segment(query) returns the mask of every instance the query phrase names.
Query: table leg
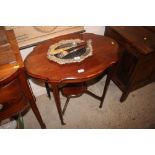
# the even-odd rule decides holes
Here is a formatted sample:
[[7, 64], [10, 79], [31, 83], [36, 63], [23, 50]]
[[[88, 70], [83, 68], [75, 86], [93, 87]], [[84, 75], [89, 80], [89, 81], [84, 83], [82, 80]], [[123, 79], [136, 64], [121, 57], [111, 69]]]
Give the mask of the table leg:
[[102, 107], [105, 97], [108, 87], [110, 83], [110, 79], [108, 74], [107, 76], [104, 88], [103, 93], [101, 98], [101, 102], [99, 108], [103, 108]]
[[50, 86], [49, 88], [48, 82], [45, 82], [45, 85], [47, 93], [49, 99], [51, 99], [50, 90]]
[[34, 113], [36, 117], [39, 122], [40, 125], [43, 130], [44, 128], [45, 130], [46, 126], [43, 121], [38, 109], [36, 104], [34, 100], [31, 100], [30, 103], [32, 110]]
[[55, 101], [55, 102], [57, 109], [60, 119], [62, 125], [66, 125], [65, 124], [63, 120], [63, 116], [61, 106], [60, 96], [59, 92], [58, 85], [57, 83], [51, 83], [52, 91], [53, 89], [53, 94]]
[[23, 91], [25, 95], [29, 101], [31, 107], [33, 112], [34, 112], [35, 115], [41, 127], [41, 128], [45, 129], [46, 127], [46, 126], [43, 121], [39, 111], [36, 104], [35, 99], [35, 97], [33, 96], [31, 88], [29, 83], [26, 78], [25, 74], [22, 70], [21, 74], [19, 74], [19, 78], [22, 84]]

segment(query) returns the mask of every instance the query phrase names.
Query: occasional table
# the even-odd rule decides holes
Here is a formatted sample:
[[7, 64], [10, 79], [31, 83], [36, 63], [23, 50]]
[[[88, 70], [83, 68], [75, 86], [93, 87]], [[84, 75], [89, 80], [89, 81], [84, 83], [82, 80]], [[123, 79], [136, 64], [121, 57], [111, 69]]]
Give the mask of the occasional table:
[[[61, 84], [65, 84], [78, 83], [85, 82], [94, 78], [100, 75], [101, 74], [113, 64], [118, 61], [118, 46], [117, 42], [110, 38], [101, 35], [97, 35], [89, 33], [79, 33], [77, 34], [71, 34], [62, 36], [46, 41], [35, 47], [33, 51], [29, 54], [25, 60], [25, 65], [27, 72], [27, 74], [33, 78], [41, 79], [42, 80], [47, 83], [51, 84], [56, 105], [61, 122], [61, 124], [64, 124], [62, 111], [60, 98], [59, 93], [59, 87]], [[47, 59], [47, 52], [50, 46], [62, 40], [67, 40], [69, 39], [80, 39], [86, 41], [91, 39], [92, 41], [93, 55], [87, 58], [81, 62], [72, 63], [68, 64], [59, 64], [55, 62], [51, 61]], [[102, 102], [103, 100], [105, 95], [105, 91], [102, 96]], [[79, 70], [81, 70], [84, 72], [79, 72]]]

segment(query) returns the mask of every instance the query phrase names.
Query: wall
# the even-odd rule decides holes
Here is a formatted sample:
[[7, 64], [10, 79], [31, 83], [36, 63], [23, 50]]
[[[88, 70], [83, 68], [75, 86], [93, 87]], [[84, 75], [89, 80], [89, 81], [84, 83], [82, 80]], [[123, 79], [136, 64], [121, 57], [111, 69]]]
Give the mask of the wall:
[[87, 32], [93, 33], [101, 35], [104, 35], [105, 30], [105, 26], [84, 26], [84, 28], [86, 31]]
[[[31, 80], [29, 80], [31, 86], [34, 94], [36, 96], [38, 96], [46, 93], [46, 90], [44, 86], [44, 83], [35, 84], [37, 83], [35, 83]], [[98, 34], [100, 35], [104, 35], [105, 27], [103, 26], [86, 26], [83, 28], [87, 31], [85, 32]], [[21, 49], [21, 53], [23, 60], [24, 60], [27, 55], [33, 50], [33, 47], [29, 48], [26, 49], [22, 50]]]

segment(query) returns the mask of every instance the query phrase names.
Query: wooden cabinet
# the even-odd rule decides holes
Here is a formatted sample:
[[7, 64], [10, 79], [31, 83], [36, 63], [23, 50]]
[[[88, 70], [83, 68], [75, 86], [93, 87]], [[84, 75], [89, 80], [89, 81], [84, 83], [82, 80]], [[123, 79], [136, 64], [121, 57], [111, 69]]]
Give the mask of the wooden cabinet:
[[4, 120], [4, 119], [13, 117], [20, 113], [28, 107], [31, 107], [42, 128], [45, 128], [45, 124], [43, 122], [35, 102], [35, 99], [32, 92], [26, 77], [25, 69], [23, 63], [18, 47], [16, 39], [14, 34], [12, 30], [6, 31], [5, 31], [3, 27], [0, 27], [0, 108], [0, 121]]
[[113, 69], [110, 74], [110, 79], [121, 89], [123, 93], [121, 98], [120, 101], [123, 102], [127, 97], [131, 91], [132, 91], [148, 84], [155, 81], [155, 34], [154, 32], [155, 28], [153, 27], [136, 27], [132, 26], [124, 27], [126, 26], [118, 27], [114, 27], [116, 26], [112, 27], [106, 27], [105, 34], [105, 35], [110, 37], [114, 39], [119, 43], [120, 47], [120, 59], [118, 63]]

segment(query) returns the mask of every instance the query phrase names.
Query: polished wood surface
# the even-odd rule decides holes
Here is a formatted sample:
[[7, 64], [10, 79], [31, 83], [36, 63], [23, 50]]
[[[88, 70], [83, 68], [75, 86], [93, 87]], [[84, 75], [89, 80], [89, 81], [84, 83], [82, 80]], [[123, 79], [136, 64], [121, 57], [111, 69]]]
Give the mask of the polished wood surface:
[[2, 26], [0, 29], [1, 40], [0, 41], [1, 42], [0, 45], [0, 82], [6, 79], [18, 70], [18, 68], [22, 68], [24, 67], [24, 63], [23, 63], [21, 55], [20, 55], [16, 39], [12, 30], [7, 31], [6, 32]]
[[[25, 65], [27, 72], [31, 77], [41, 79], [45, 81], [46, 83], [46, 87], [48, 86], [47, 83], [50, 83], [52, 88], [55, 101], [57, 109], [61, 122], [61, 124], [65, 124], [63, 119], [63, 115], [69, 100], [69, 98], [66, 103], [63, 111], [62, 111], [60, 98], [59, 91], [59, 86], [63, 83], [78, 83], [85, 82], [101, 74], [114, 63], [118, 60], [118, 47], [119, 49], [117, 42], [110, 38], [99, 35], [92, 34], [88, 33], [84, 33], [82, 34], [71, 34], [58, 37], [50, 40], [35, 47], [33, 51], [29, 54], [25, 60]], [[93, 54], [93, 55], [87, 58], [81, 62], [66, 64], [61, 65], [47, 59], [47, 52], [49, 48], [52, 44], [56, 43], [62, 40], [66, 40], [68, 39], [80, 39], [86, 41], [90, 39], [92, 40]], [[99, 99], [102, 103], [105, 94], [104, 91], [102, 97], [97, 97], [91, 93], [87, 91], [88, 94]], [[74, 93], [77, 95], [79, 91], [80, 90], [81, 93], [83, 89], [79, 89], [79, 90]], [[70, 93], [69, 89], [63, 93]], [[81, 70], [85, 71], [80, 73], [77, 71], [83, 69]], [[73, 92], [72, 95], [74, 95]]]
[[[27, 107], [31, 107], [42, 128], [46, 127], [44, 123], [43, 122], [35, 102], [35, 99], [32, 93], [31, 89], [27, 80], [27, 75], [26, 77], [24, 65], [20, 54], [15, 36], [12, 30], [6, 31], [1, 26], [0, 28], [0, 57], [0, 103], [1, 107], [0, 112], [0, 121], [4, 120], [5, 119], [14, 117], [25, 110]], [[11, 55], [13, 59], [10, 59], [9, 55]]]
[[[154, 45], [155, 39], [155, 35], [153, 35], [153, 33], [147, 29], [141, 26], [113, 26], [112, 29], [126, 40], [130, 45], [131, 46], [133, 46], [140, 54], [144, 54], [144, 55], [148, 54], [152, 52], [154, 52], [155, 48], [155, 43]], [[107, 29], [106, 31], [108, 31]]]
[[23, 95], [23, 91], [21, 87], [20, 80], [18, 75], [20, 74], [18, 70], [8, 78], [0, 82], [0, 103], [2, 107], [2, 109], [0, 111], [0, 121], [1, 121], [9, 117], [17, 115], [18, 113], [23, 111], [25, 108], [29, 106], [28, 101], [24, 94]]
[[118, 42], [120, 46], [121, 54], [120, 60], [117, 66], [114, 67], [112, 73], [111, 71], [110, 79], [121, 89], [123, 93], [121, 98], [120, 100], [121, 102], [125, 101], [130, 92], [142, 87], [155, 81], [155, 33], [150, 30], [155, 30], [155, 27], [151, 27], [131, 26], [121, 26], [115, 27], [117, 26], [113, 27], [106, 27], [105, 35], [110, 37], [114, 39]]
[[[98, 35], [93, 34], [89, 34], [83, 33], [85, 34], [75, 34], [58, 37], [42, 44], [38, 46], [34, 49], [32, 53], [29, 54], [25, 61], [25, 66], [29, 75], [33, 77], [45, 80], [49, 82], [79, 82], [84, 81], [88, 79], [92, 78], [100, 73], [101, 73], [111, 65], [117, 61], [118, 57], [118, 52], [117, 54], [118, 47], [117, 43], [112, 39]], [[93, 56], [89, 57], [83, 61], [79, 63], [66, 64], [62, 65], [58, 64], [47, 59], [47, 52], [49, 48], [49, 46], [61, 40], [72, 39], [76, 39], [78, 38], [86, 41], [89, 39], [93, 40], [92, 41], [93, 51]], [[79, 68], [80, 69], [84, 69], [84, 72], [80, 73], [78, 73]]]

